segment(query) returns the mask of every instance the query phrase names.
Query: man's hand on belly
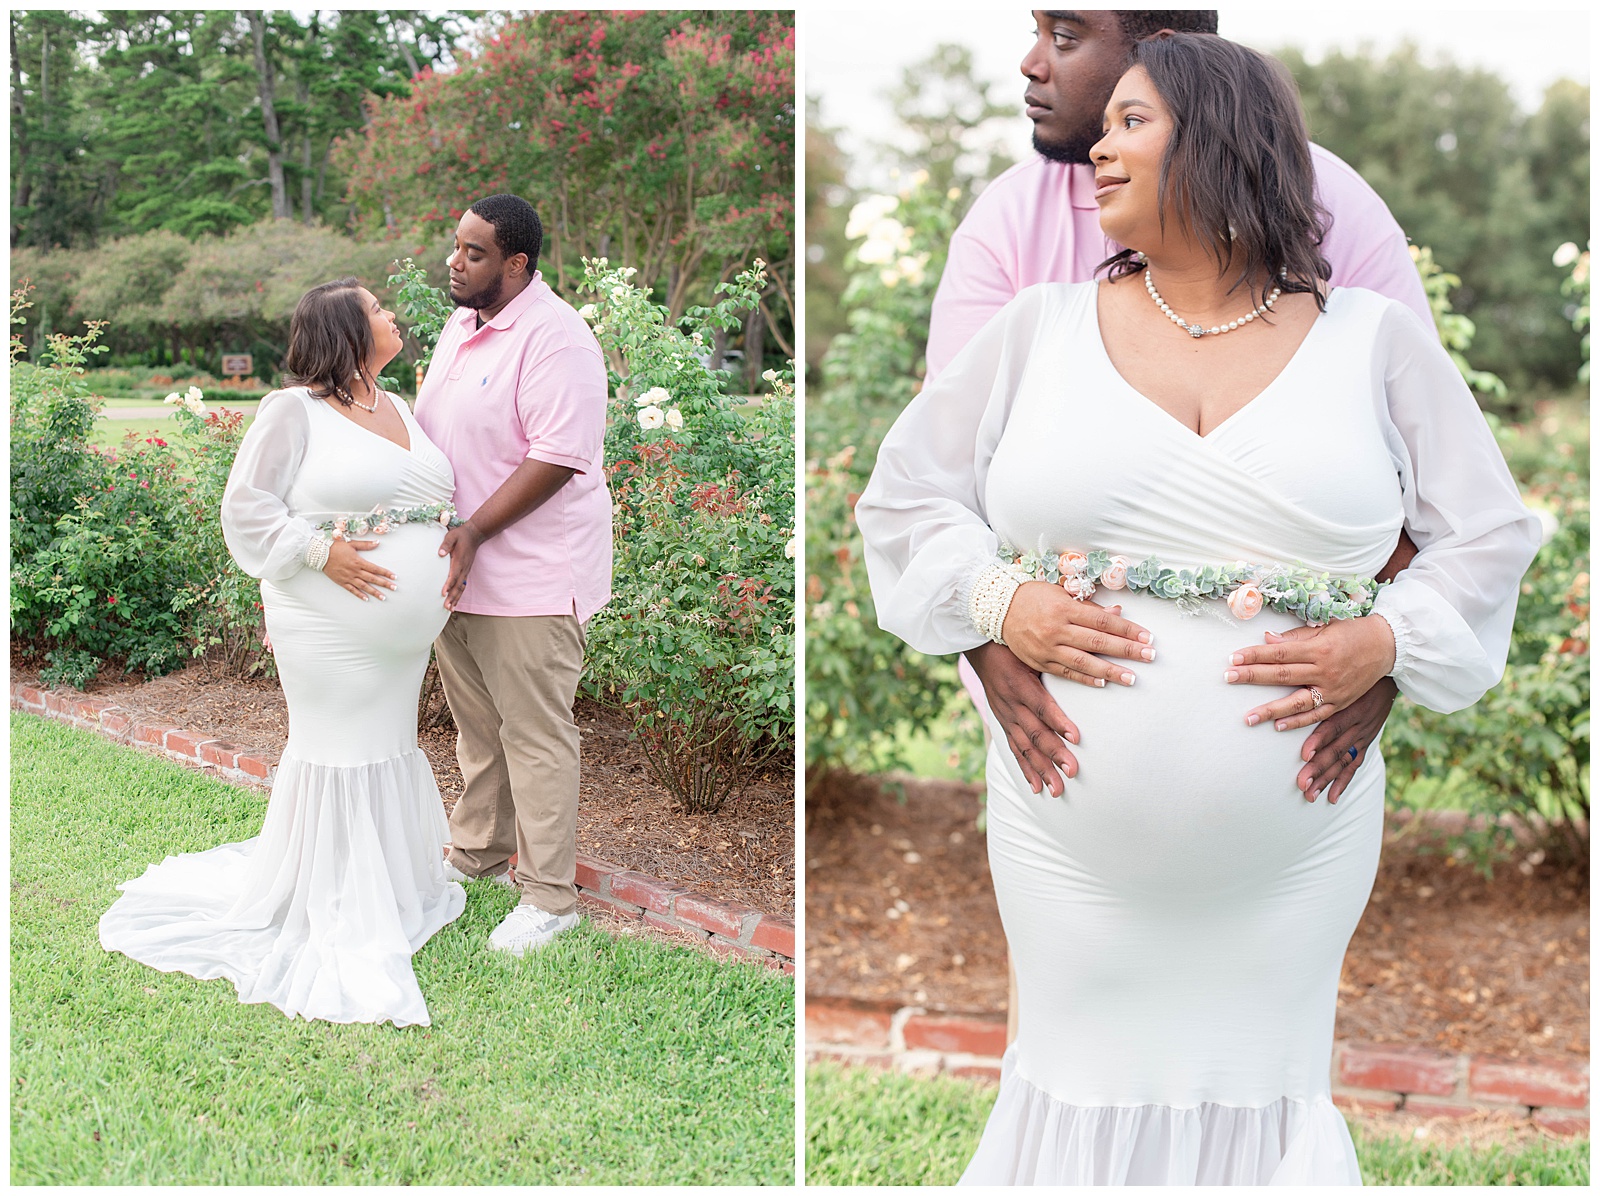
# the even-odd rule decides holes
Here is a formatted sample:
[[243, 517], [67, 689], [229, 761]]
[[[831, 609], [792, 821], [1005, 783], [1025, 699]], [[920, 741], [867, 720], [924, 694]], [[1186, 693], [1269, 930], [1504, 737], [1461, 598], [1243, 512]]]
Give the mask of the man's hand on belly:
[[1063, 777], [1075, 776], [1078, 764], [1065, 742], [1079, 743], [1079, 731], [1046, 690], [1039, 674], [1018, 659], [1004, 644], [988, 643], [963, 654], [981, 681], [990, 707], [1005, 733], [1007, 744], [1035, 795], [1046, 787], [1057, 798], [1065, 791]]
[[1392, 678], [1385, 677], [1347, 708], [1320, 722], [1302, 746], [1302, 758], [1310, 761], [1297, 777], [1297, 786], [1313, 801], [1325, 788], [1329, 804], [1335, 804], [1364, 760], [1366, 751], [1374, 743], [1386, 720], [1399, 690]]

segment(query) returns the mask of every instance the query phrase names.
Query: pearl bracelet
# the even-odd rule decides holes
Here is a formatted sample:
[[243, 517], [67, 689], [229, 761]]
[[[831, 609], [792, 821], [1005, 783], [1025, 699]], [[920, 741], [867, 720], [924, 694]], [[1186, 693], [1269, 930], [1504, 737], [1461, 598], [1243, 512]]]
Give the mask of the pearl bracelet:
[[318, 571], [323, 571], [328, 561], [331, 548], [331, 540], [320, 534], [312, 537], [308, 543], [304, 555], [304, 561], [311, 568]]
[[986, 569], [978, 578], [971, 591], [968, 607], [968, 616], [975, 629], [986, 638], [996, 643], [1003, 644], [1002, 631], [1004, 620], [1015, 593], [1022, 583], [1031, 579], [1021, 568], [1014, 565], [994, 565]]

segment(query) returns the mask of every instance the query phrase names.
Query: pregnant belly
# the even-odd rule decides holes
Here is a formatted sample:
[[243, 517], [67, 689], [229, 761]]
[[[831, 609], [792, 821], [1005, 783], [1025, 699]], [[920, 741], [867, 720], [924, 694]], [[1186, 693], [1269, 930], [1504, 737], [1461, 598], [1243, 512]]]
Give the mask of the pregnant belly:
[[1172, 602], [1141, 595], [1119, 595], [1125, 616], [1151, 630], [1158, 659], [1132, 665], [1137, 683], [1094, 689], [1048, 677], [1046, 687], [1081, 732], [1078, 773], [1059, 800], [1031, 794], [1003, 743], [990, 752], [990, 768], [1005, 770], [1009, 784], [991, 785], [991, 832], [1016, 850], [1064, 854], [1076, 873], [1110, 887], [1148, 893], [1220, 891], [1299, 859], [1329, 824], [1327, 803], [1307, 803], [1295, 785], [1303, 743], [1311, 728], [1278, 733], [1269, 721], [1248, 728], [1245, 711], [1293, 691], [1278, 687], [1229, 685], [1223, 678], [1232, 652], [1300, 624], [1270, 610], [1243, 624], [1208, 613], [1185, 614]]
[[277, 646], [299, 640], [342, 655], [390, 657], [424, 654], [449, 617], [441, 594], [450, 562], [437, 554], [444, 532], [435, 525], [407, 524], [375, 538], [379, 547], [362, 553], [363, 560], [394, 573], [395, 590], [385, 590], [385, 599], [362, 600], [315, 570], [303, 569], [285, 581], [262, 583], [268, 630]]

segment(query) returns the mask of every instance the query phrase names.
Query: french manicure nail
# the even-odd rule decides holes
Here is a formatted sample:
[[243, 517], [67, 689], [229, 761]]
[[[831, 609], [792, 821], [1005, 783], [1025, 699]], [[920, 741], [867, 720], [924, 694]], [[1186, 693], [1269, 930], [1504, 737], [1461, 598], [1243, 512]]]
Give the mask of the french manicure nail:
[[1231, 655], [1230, 659], [1230, 663], [1234, 665], [1243, 665], [1242, 654], [1236, 653]]
[[1141, 643], [1148, 644], [1153, 643], [1153, 637], [1147, 630], [1139, 634], [1138, 638]]
[[1232, 669], [1230, 669], [1225, 672], [1225, 680], [1230, 683], [1235, 682], [1239, 676], [1238, 672]]
[[1275, 725], [1275, 729], [1279, 731], [1286, 730], [1288, 725], [1286, 721], [1279, 720]]
[[1252, 713], [1246, 716], [1246, 720], [1247, 726], [1255, 726], [1260, 720], [1260, 716]]
[[1120, 680], [1125, 685], [1132, 686], [1135, 682], [1135, 675], [1130, 672], [1124, 672], [1121, 676]]
[[1094, 678], [1094, 684], [1098, 687], [1104, 687], [1105, 683], [1105, 678]]

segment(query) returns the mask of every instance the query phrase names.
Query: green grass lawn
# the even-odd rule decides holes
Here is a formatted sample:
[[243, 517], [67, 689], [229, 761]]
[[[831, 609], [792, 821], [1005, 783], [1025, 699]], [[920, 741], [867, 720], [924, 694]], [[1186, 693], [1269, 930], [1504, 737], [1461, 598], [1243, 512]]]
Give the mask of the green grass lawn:
[[[170, 417], [156, 418], [118, 418], [117, 407], [138, 406], [133, 404], [107, 404], [99, 418], [95, 421], [90, 437], [90, 443], [106, 448], [118, 448], [127, 432], [132, 431], [141, 437], [155, 436], [172, 442], [178, 434], [176, 425]], [[244, 425], [247, 429], [253, 421], [258, 404], [226, 404], [244, 412], [246, 417]]]
[[[924, 1078], [819, 1062], [806, 1070], [806, 1183], [834, 1185], [922, 1185], [955, 1183], [977, 1145], [997, 1089], [947, 1077]], [[1395, 1138], [1368, 1138], [1357, 1132], [1354, 1137], [1366, 1185], [1587, 1185], [1589, 1178], [1589, 1142], [1539, 1140], [1524, 1144], [1481, 1148], [1428, 1146]]]
[[11, 718], [11, 1181], [15, 1184], [314, 1184], [791, 1183], [794, 1175], [793, 981], [761, 967], [727, 963], [651, 941], [614, 938], [584, 924], [542, 952], [519, 960], [488, 951], [485, 937], [515, 899], [498, 885], [471, 884], [466, 912], [418, 952], [414, 965], [434, 1023], [429, 1028], [306, 1023], [265, 1005], [240, 1006], [230, 983], [158, 972], [98, 946], [97, 920], [116, 895], [113, 887], [168, 855], [255, 835], [265, 812], [263, 797], [201, 777], [170, 762], [25, 714]]

